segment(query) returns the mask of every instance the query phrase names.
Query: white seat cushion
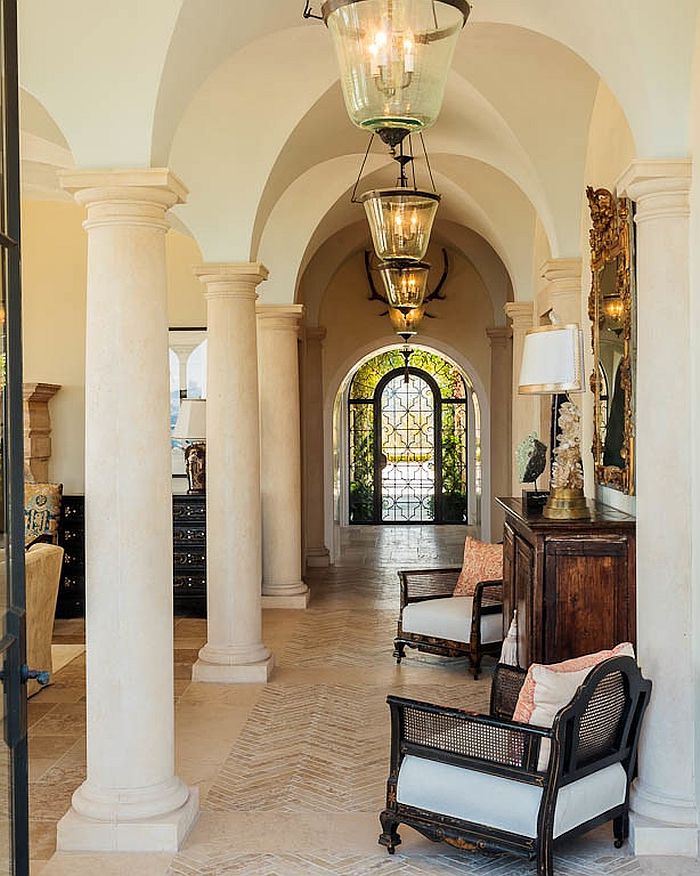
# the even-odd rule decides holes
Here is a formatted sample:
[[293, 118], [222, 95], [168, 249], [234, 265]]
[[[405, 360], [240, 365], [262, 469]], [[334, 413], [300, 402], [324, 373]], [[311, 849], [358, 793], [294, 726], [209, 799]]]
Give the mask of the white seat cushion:
[[[403, 761], [398, 778], [397, 800], [403, 804], [528, 837], [537, 836], [537, 818], [542, 792], [541, 788], [503, 778], [413, 756], [406, 756]], [[577, 826], [625, 802], [627, 777], [623, 767], [617, 763], [561, 788], [555, 810], [554, 837], [560, 836]]]
[[[473, 601], [473, 597], [456, 597], [452, 596], [412, 603], [405, 606], [402, 613], [402, 631], [426, 636], [466, 643], [470, 641]], [[481, 638], [483, 644], [502, 641], [502, 613], [482, 615], [481, 628]]]

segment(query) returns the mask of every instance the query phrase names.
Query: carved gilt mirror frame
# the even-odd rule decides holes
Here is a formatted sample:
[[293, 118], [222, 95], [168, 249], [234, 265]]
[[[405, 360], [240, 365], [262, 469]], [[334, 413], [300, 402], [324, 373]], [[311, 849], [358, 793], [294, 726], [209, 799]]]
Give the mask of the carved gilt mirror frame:
[[635, 435], [636, 308], [633, 265], [633, 228], [632, 205], [629, 199], [617, 197], [609, 190], [588, 188], [587, 193], [592, 221], [590, 236], [592, 273], [592, 285], [589, 300], [589, 314], [592, 325], [593, 369], [590, 382], [594, 398], [594, 429], [593, 450], [596, 484], [606, 486], [630, 495], [634, 495]]

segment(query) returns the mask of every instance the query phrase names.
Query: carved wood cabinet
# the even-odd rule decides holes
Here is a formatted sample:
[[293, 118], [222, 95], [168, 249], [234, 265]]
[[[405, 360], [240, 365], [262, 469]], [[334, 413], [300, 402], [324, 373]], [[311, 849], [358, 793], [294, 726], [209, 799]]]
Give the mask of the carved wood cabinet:
[[520, 499], [497, 499], [505, 514], [504, 541], [504, 625], [507, 632], [515, 609], [518, 613], [518, 663], [525, 668], [533, 662], [552, 663], [608, 648], [627, 640], [636, 645], [635, 519], [611, 508], [593, 503], [591, 519], [582, 521], [555, 521], [524, 510]]

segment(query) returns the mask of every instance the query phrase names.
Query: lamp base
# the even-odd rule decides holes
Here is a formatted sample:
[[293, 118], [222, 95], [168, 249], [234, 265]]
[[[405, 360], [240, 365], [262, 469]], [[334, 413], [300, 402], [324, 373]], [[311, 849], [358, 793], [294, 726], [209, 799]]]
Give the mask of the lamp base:
[[188, 446], [185, 451], [185, 461], [189, 487], [188, 494], [200, 495], [206, 492], [206, 445], [202, 442], [197, 442]]
[[543, 516], [548, 519], [563, 520], [578, 520], [590, 518], [590, 510], [587, 504], [582, 488], [552, 488], [547, 502], [543, 510]]

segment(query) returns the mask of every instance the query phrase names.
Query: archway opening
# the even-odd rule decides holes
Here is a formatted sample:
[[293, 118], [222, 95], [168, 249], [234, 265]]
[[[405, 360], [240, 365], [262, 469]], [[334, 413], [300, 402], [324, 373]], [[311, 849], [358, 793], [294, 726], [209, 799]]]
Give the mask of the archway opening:
[[478, 522], [481, 490], [481, 444], [479, 403], [469, 378], [452, 362], [442, 356], [424, 349], [413, 349], [407, 363], [401, 349], [391, 349], [374, 356], [358, 366], [347, 385], [347, 460], [346, 493], [347, 521], [350, 525], [413, 524], [465, 524]]

